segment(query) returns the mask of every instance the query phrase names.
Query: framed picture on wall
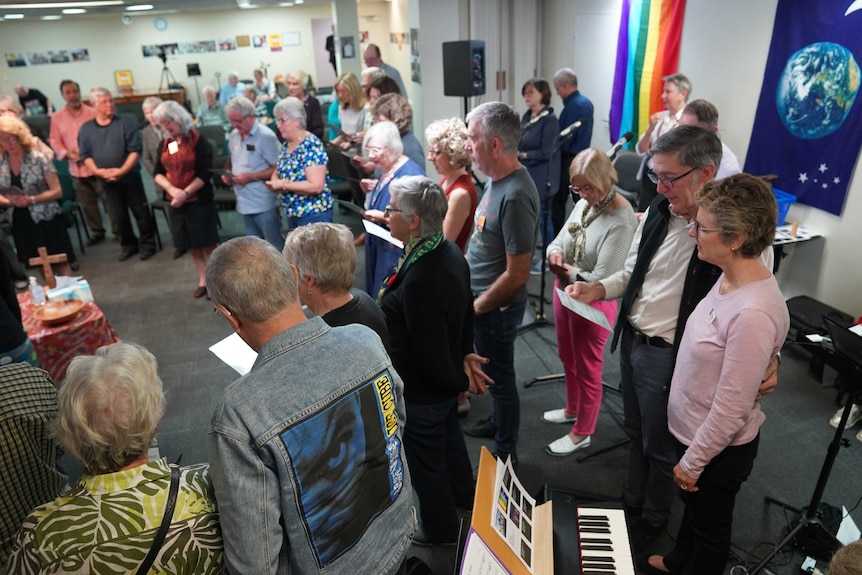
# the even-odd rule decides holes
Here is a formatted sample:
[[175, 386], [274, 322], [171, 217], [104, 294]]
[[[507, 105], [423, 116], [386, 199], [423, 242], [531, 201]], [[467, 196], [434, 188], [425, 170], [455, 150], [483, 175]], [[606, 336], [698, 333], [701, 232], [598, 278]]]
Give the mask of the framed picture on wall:
[[130, 70], [122, 70], [118, 71], [115, 71], [115, 80], [117, 87], [121, 89], [131, 87], [133, 84], [133, 79], [132, 74]]
[[356, 57], [356, 51], [353, 36], [341, 36], [342, 58], [345, 59], [351, 59]]

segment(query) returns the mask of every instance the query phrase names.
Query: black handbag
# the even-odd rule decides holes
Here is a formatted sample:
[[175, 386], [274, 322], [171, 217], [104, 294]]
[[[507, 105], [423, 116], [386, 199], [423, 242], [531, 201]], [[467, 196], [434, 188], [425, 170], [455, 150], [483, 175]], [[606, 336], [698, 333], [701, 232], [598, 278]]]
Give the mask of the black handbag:
[[178, 494], [180, 473], [179, 468], [172, 466], [170, 488], [162, 522], [154, 538], [151, 548], [137, 571], [135, 575], [145, 575], [153, 564], [163, 544], [172, 520]]

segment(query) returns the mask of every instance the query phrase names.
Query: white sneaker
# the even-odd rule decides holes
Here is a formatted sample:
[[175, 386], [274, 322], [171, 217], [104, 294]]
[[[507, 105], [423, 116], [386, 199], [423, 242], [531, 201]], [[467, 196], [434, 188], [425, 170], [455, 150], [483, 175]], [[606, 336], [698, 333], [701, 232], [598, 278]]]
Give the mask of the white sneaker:
[[551, 423], [572, 423], [576, 421], [576, 416], [570, 416], [565, 413], [565, 408], [557, 409], [544, 412], [541, 418], [543, 421]]
[[590, 436], [588, 436], [576, 443], [573, 442], [568, 434], [551, 443], [546, 447], [546, 451], [550, 454], [556, 456], [563, 456], [571, 454], [580, 449], [588, 447], [591, 443]]
[[[862, 419], [862, 407], [858, 404], [854, 404], [851, 409], [846, 426], [846, 428], [852, 427]], [[830, 426], [837, 429], [840, 423], [844, 408], [841, 408], [835, 413], [829, 421]]]

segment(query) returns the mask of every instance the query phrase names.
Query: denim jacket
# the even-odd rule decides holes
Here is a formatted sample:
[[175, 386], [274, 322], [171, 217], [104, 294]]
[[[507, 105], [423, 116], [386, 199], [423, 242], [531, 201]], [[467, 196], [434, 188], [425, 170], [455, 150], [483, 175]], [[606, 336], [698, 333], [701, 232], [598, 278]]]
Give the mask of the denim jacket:
[[227, 568], [233, 574], [390, 574], [399, 570], [415, 527], [408, 470], [401, 452], [401, 430], [405, 421], [402, 381], [394, 370], [378, 335], [363, 325], [330, 328], [318, 316], [290, 328], [264, 344], [251, 371], [228, 387], [213, 417], [208, 441], [212, 480], [220, 510]]

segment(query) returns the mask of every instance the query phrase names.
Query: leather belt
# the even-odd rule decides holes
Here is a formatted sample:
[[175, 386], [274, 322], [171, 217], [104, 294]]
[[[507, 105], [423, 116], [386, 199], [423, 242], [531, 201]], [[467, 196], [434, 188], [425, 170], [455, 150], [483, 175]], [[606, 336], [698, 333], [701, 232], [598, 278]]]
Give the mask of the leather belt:
[[640, 344], [663, 349], [671, 348], [673, 346], [662, 338], [655, 336], [651, 337], [646, 335], [641, 332], [637, 331], [634, 327], [627, 323], [627, 326], [635, 341]]

